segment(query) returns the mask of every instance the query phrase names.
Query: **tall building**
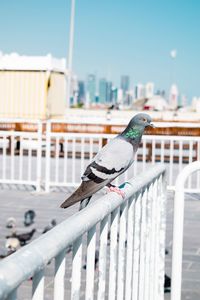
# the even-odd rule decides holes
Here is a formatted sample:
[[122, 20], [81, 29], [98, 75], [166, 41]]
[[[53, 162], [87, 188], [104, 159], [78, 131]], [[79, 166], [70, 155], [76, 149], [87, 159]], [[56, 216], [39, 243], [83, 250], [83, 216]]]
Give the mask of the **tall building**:
[[110, 81], [107, 82], [106, 97], [106, 102], [108, 103], [112, 103], [112, 82]]
[[89, 74], [87, 78], [87, 90], [90, 103], [94, 103], [96, 100], [96, 76], [93, 74]]
[[116, 104], [117, 103], [118, 89], [117, 88], [113, 86], [112, 89], [112, 104]]
[[148, 98], [152, 98], [154, 94], [154, 83], [150, 82], [148, 82], [145, 86], [145, 97]]
[[125, 75], [124, 75], [122, 76], [121, 77], [121, 84], [120, 86], [122, 90], [124, 95], [125, 95], [128, 90], [129, 90], [130, 86], [130, 80], [129, 76]]
[[85, 101], [85, 86], [84, 81], [78, 81], [78, 103], [84, 103]]
[[137, 84], [135, 90], [135, 98], [137, 99], [141, 99], [145, 98], [145, 89], [143, 85], [141, 84]]
[[107, 81], [105, 78], [101, 78], [99, 81], [99, 102], [102, 103], [106, 104], [107, 103], [112, 103], [112, 83], [111, 81]]
[[99, 102], [102, 103], [106, 103], [107, 99], [107, 82], [105, 78], [101, 78], [99, 81]]

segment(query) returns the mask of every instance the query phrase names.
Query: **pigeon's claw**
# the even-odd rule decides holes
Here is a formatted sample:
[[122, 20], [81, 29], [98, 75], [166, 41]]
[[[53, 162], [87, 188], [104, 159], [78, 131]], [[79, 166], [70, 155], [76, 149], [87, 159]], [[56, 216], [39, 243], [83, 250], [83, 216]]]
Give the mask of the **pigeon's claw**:
[[123, 200], [125, 198], [125, 194], [119, 187], [113, 186], [109, 186], [111, 187], [106, 187], [108, 188], [108, 192], [114, 192], [121, 196], [122, 196]]

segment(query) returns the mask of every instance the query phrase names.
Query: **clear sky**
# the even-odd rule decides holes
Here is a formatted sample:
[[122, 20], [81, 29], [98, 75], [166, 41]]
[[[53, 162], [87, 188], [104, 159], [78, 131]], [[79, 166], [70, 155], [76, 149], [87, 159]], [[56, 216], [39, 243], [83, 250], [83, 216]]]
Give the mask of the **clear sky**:
[[[154, 81], [157, 89], [168, 89], [173, 80], [177, 83], [180, 92], [186, 95], [190, 98], [195, 95], [200, 96], [200, 0], [167, 0], [163, 1], [159, 0], [141, 1], [137, 0], [76, 0], [75, 31], [73, 66], [74, 70], [80, 79], [85, 79], [88, 73], [95, 72], [98, 77], [106, 76], [118, 86], [120, 75], [130, 75], [132, 87], [139, 82], [144, 83], [148, 81]], [[44, 55], [51, 52], [55, 57], [66, 57], [68, 48], [70, 0], [0, 0], [0, 50], [5, 53], [15, 52], [28, 55]], [[171, 49], [177, 49], [177, 56], [174, 62], [170, 57]]]

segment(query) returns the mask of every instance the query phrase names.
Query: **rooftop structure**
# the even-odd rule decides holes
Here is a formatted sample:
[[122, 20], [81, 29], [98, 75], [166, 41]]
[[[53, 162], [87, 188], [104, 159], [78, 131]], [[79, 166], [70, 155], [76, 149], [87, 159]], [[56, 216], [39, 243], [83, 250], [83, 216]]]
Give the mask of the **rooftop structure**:
[[65, 59], [58, 59], [54, 58], [50, 55], [44, 56], [23, 56], [13, 53], [14, 54], [0, 56], [0, 87], [1, 91], [0, 96], [0, 118], [18, 118], [41, 119], [52, 117], [64, 116], [65, 106], [66, 78], [66, 63]]

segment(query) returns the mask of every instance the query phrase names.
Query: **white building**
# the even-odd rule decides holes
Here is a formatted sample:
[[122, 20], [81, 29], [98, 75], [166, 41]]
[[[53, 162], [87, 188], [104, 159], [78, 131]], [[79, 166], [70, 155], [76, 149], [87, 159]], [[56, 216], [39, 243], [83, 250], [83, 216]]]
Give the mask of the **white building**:
[[145, 89], [144, 85], [139, 83], [139, 84], [136, 85], [135, 94], [136, 99], [140, 99], [145, 98]]
[[150, 98], [153, 97], [154, 93], [154, 83], [150, 82], [148, 82], [145, 86], [145, 96], [146, 98]]

